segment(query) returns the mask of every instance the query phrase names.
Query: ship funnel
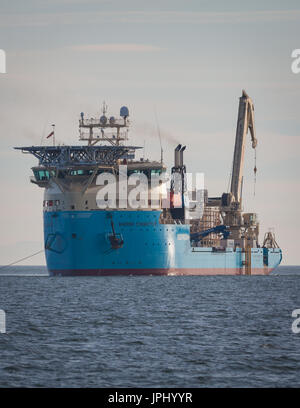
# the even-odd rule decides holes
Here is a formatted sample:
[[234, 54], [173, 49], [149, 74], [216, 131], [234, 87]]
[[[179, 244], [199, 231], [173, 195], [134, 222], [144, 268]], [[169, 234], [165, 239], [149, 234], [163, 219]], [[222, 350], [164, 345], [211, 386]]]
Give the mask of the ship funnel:
[[175, 150], [175, 154], [174, 167], [177, 168], [180, 166], [180, 151], [182, 146], [181, 145], [180, 143], [176, 148]]
[[183, 153], [186, 148], [186, 146], [183, 146], [180, 151], [179, 154], [180, 152], [180, 167], [183, 167], [184, 163], [183, 165]]

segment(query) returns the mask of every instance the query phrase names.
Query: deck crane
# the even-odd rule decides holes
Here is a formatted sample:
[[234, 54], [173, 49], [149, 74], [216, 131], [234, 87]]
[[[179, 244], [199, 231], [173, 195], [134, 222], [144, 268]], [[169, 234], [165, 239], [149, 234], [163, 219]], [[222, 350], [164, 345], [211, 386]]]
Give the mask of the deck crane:
[[[230, 192], [222, 194], [221, 203], [221, 212], [222, 212], [225, 225], [229, 226], [230, 230], [230, 237], [239, 240], [248, 232], [247, 236], [251, 235], [251, 238], [257, 240], [258, 236], [258, 225], [256, 221], [256, 214], [250, 213], [242, 215], [242, 192], [243, 176], [244, 160], [246, 137], [249, 129], [252, 143], [252, 148], [255, 149], [257, 145], [257, 140], [255, 132], [254, 115], [254, 106], [252, 101], [244, 89], [240, 98], [239, 105], [235, 144], [233, 160], [231, 183]], [[254, 170], [256, 173], [256, 165]]]
[[253, 103], [251, 99], [243, 89], [240, 99], [239, 105], [237, 125], [235, 145], [234, 153], [232, 174], [231, 185], [230, 191], [235, 201], [236, 202], [241, 203], [242, 195], [242, 188], [243, 172], [244, 162], [245, 142], [248, 129], [250, 130], [252, 144], [252, 148], [255, 149], [257, 145], [257, 141], [255, 132], [254, 115], [254, 107]]
[[218, 225], [214, 227], [206, 230], [194, 233], [193, 233], [190, 235], [191, 241], [197, 242], [202, 240], [202, 239], [206, 237], [212, 233], [219, 233], [223, 234], [224, 239], [227, 239], [229, 235], [229, 232], [226, 226], [224, 225]]

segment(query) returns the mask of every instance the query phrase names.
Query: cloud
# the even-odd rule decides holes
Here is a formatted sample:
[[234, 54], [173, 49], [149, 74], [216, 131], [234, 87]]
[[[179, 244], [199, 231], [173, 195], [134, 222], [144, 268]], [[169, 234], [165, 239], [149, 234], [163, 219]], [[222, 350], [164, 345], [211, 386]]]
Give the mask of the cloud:
[[161, 48], [151, 45], [140, 44], [130, 43], [106, 43], [102, 44], [93, 44], [81, 45], [66, 47], [69, 49], [74, 51], [83, 52], [93, 52], [97, 51], [106, 52], [151, 52], [160, 51]]
[[67, 25], [82, 24], [83, 20], [87, 24], [106, 23], [110, 24], [113, 23], [144, 24], [148, 23], [153, 24], [218, 24], [233, 24], [267, 22], [300, 21], [300, 10], [277, 10], [249, 11], [213, 12], [179, 11], [106, 11], [83, 12], [47, 13], [2, 13], [0, 17], [0, 23], [1, 27], [13, 27], [59, 25]]

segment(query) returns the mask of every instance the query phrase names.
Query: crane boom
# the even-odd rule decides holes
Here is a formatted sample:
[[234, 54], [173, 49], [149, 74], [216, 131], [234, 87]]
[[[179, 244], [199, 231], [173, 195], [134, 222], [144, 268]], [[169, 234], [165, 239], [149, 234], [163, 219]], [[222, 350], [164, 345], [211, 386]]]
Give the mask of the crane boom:
[[252, 148], [256, 148], [257, 142], [255, 131], [254, 116], [254, 107], [253, 103], [251, 99], [243, 89], [240, 99], [239, 105], [237, 125], [235, 145], [233, 161], [233, 166], [231, 183], [231, 187], [230, 191], [234, 198], [235, 202], [241, 203], [242, 195], [242, 187], [243, 173], [244, 159], [245, 145], [246, 135], [248, 132], [248, 128], [250, 131], [252, 144]]

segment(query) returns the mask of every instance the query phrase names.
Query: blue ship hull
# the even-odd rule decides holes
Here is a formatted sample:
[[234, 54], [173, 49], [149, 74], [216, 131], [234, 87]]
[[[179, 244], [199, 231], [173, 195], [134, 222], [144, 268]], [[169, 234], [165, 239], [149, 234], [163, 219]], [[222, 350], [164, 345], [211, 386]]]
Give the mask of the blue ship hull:
[[[159, 223], [160, 211], [108, 211], [94, 210], [92, 211], [68, 211], [44, 212], [44, 234], [47, 265], [50, 275], [73, 276], [100, 275], [245, 275], [245, 253], [238, 249], [234, 250], [230, 248], [220, 250], [204, 247], [192, 247], [190, 243], [190, 225], [164, 224]], [[267, 274], [280, 264], [282, 257], [281, 250], [277, 248], [251, 248], [251, 274]], [[109, 237], [112, 233], [111, 219], [113, 221], [116, 233], [121, 235], [124, 242], [123, 247], [112, 249]]]

